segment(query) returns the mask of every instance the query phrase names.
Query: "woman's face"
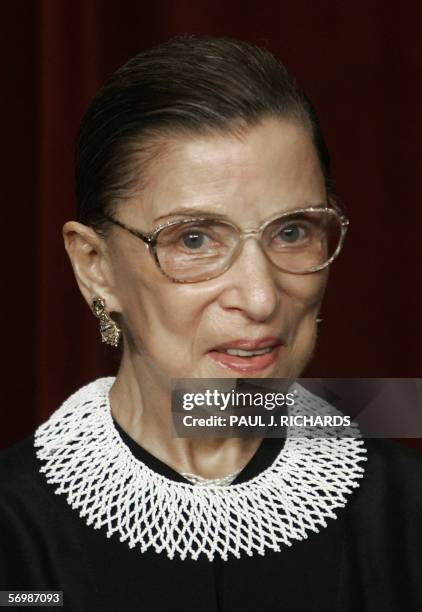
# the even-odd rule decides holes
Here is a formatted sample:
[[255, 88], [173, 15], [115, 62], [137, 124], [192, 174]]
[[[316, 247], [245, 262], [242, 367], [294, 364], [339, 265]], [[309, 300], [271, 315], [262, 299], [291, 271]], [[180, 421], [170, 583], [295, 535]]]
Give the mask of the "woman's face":
[[[316, 320], [327, 277], [326, 270], [300, 276], [279, 271], [266, 257], [255, 238], [247, 239], [239, 256], [230, 269], [215, 279], [191, 284], [174, 283], [161, 274], [143, 242], [115, 225], [106, 238], [114, 282], [114, 292], [121, 309], [126, 355], [140, 368], [156, 378], [288, 377], [299, 375], [312, 354], [316, 333]], [[115, 215], [117, 220], [146, 233], [164, 222], [187, 217], [180, 209], [193, 209], [199, 216], [205, 211], [223, 215], [243, 229], [256, 228], [265, 220], [279, 213], [324, 203], [326, 199], [323, 176], [309, 133], [297, 122], [286, 120], [266, 119], [257, 126], [246, 129], [241, 136], [219, 135], [175, 138], [150, 168], [145, 186], [121, 204]], [[267, 348], [263, 355], [230, 355], [235, 348], [248, 351]]]

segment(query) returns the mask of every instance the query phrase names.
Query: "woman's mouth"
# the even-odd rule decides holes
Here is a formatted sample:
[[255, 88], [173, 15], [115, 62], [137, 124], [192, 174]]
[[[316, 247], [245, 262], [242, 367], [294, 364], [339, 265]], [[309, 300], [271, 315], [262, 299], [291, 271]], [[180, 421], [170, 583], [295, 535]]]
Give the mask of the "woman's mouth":
[[220, 366], [234, 370], [238, 372], [258, 372], [268, 367], [277, 361], [282, 345], [279, 339], [268, 338], [253, 342], [244, 340], [235, 341], [228, 343], [224, 346], [217, 347], [208, 352], [209, 357]]

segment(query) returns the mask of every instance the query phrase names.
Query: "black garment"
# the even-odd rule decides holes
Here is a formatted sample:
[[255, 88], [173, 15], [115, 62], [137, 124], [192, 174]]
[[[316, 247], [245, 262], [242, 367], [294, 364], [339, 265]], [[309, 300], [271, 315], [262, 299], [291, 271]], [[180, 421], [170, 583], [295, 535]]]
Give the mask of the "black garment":
[[[36, 460], [32, 437], [0, 455], [0, 590], [63, 590], [65, 610], [80, 612], [131, 612], [135, 611], [158, 612], [300, 612], [365, 612], [422, 611], [422, 455], [388, 441], [366, 441], [369, 459], [365, 464], [366, 474], [359, 487], [350, 496], [346, 508], [337, 511], [338, 520], [328, 519], [328, 527], [280, 551], [228, 560], [169, 560], [166, 555], [131, 549], [116, 536], [108, 539], [103, 530], [93, 530], [67, 503], [64, 495], [56, 495], [39, 470], [40, 462]], [[281, 440], [266, 439], [235, 482], [247, 481], [271, 464], [280, 450]], [[140, 447], [117, 426], [120, 434], [135, 456], [156, 471], [172, 479], [184, 481], [182, 477]]]

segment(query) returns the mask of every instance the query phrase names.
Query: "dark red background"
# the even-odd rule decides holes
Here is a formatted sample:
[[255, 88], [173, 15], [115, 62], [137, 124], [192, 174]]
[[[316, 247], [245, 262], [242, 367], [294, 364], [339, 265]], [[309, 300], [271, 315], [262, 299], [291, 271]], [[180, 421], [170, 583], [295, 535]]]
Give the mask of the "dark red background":
[[2, 2], [2, 128], [1, 251], [4, 311], [1, 319], [3, 368], [1, 446], [5, 446], [30, 433], [69, 393], [95, 377], [115, 373], [117, 358], [100, 344], [96, 322], [79, 295], [62, 246], [61, 227], [64, 221], [74, 217], [73, 172], [73, 143], [82, 112], [101, 82], [115, 69], [136, 52], [178, 34], [228, 35], [266, 45], [287, 64], [317, 106], [332, 155], [337, 189], [352, 222], [344, 253], [334, 266], [323, 311], [324, 325], [319, 347], [308, 375], [336, 377], [420, 377], [422, 336], [421, 261], [422, 227], [421, 179], [421, 55], [420, 17], [412, 3], [371, 0], [356, 3], [333, 1], [245, 1], [157, 0], [153, 3], [141, 1], [47, 0]]

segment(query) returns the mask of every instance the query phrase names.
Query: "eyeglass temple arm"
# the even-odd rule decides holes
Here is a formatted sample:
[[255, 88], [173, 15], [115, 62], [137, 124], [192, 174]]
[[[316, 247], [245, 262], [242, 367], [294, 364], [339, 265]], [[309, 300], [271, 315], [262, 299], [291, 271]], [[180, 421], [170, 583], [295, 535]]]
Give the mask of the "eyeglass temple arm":
[[103, 213], [104, 218], [110, 222], [128, 231], [133, 235], [143, 240], [146, 244], [151, 245], [154, 243], [154, 237], [150, 235], [144, 234], [139, 231], [129, 227], [105, 213]]
[[329, 200], [329, 207], [330, 207], [336, 211], [340, 218], [341, 223], [343, 227], [347, 227], [349, 224], [349, 220], [345, 212], [342, 207], [337, 201], [334, 197], [330, 197]]

